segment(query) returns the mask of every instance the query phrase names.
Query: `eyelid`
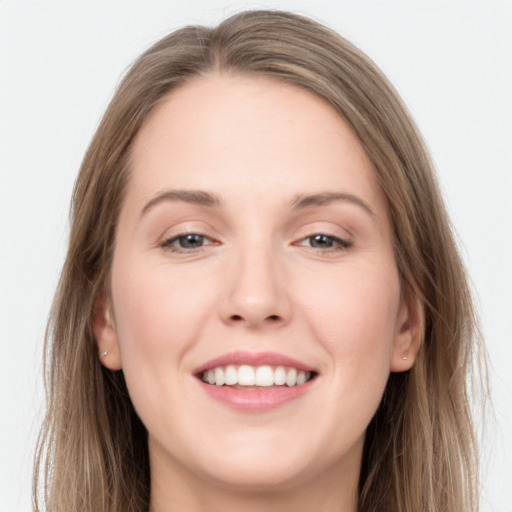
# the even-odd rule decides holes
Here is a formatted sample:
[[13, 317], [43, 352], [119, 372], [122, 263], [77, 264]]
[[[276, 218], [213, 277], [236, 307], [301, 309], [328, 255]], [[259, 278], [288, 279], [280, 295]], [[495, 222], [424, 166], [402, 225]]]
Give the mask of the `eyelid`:
[[294, 229], [295, 235], [292, 236], [297, 241], [320, 235], [324, 235], [335, 239], [345, 243], [353, 243], [355, 236], [353, 231], [350, 226], [346, 225], [346, 222], [341, 223], [337, 220], [323, 219], [313, 219], [308, 222], [302, 222]]
[[219, 241], [222, 235], [217, 228], [209, 222], [197, 216], [184, 215], [174, 219], [167, 217], [162, 217], [162, 224], [155, 230], [153, 242], [154, 246], [158, 246], [172, 239], [183, 236], [196, 234], [215, 241]]
[[333, 240], [335, 244], [334, 246], [322, 248], [318, 247], [310, 247], [313, 249], [320, 252], [339, 252], [347, 250], [353, 246], [353, 242], [339, 236], [328, 233], [324, 231], [320, 231], [315, 233], [309, 234], [299, 240], [300, 241], [294, 245], [305, 246], [304, 241], [310, 240], [318, 236], [324, 236], [328, 238]]
[[[185, 254], [191, 254], [196, 253], [208, 246], [220, 244], [219, 242], [212, 237], [200, 230], [188, 229], [173, 234], [169, 236], [165, 236], [159, 241], [158, 246], [163, 249], [171, 252]], [[183, 248], [172, 244], [178, 241], [179, 239], [191, 235], [196, 235], [210, 242], [195, 248]]]

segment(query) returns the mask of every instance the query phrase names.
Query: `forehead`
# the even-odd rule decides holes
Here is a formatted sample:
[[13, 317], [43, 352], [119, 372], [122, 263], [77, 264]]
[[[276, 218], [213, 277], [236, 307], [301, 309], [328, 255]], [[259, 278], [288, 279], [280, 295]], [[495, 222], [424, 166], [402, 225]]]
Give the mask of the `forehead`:
[[374, 177], [372, 165], [359, 142], [344, 119], [324, 100], [301, 88], [269, 78], [238, 75], [218, 74], [195, 79], [169, 94], [161, 104], [152, 112], [137, 135], [132, 151], [132, 175], [128, 193], [146, 198], [168, 188], [191, 189], [203, 189], [220, 194], [257, 197], [283, 196], [334, 189], [341, 192], [356, 192], [365, 196], [365, 200], [382, 205], [382, 198]]

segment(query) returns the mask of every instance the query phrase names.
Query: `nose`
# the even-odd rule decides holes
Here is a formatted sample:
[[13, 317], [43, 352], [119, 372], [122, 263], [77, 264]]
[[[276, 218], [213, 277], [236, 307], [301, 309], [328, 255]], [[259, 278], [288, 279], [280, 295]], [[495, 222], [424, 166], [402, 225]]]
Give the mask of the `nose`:
[[225, 293], [219, 305], [221, 318], [226, 324], [244, 326], [250, 329], [258, 329], [282, 326], [288, 323], [291, 317], [291, 305], [287, 290], [285, 269], [271, 249], [260, 247], [259, 248], [251, 247], [235, 255], [233, 260], [228, 263], [230, 267], [227, 273], [229, 277], [223, 283]]

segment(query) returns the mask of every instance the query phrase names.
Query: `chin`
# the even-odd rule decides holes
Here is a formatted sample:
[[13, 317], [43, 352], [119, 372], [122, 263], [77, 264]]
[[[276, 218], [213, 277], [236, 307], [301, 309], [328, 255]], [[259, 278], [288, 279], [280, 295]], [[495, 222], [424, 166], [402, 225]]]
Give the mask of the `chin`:
[[[337, 462], [341, 466], [339, 456], [333, 460], [329, 447], [315, 442], [311, 435], [295, 437], [292, 432], [287, 432], [286, 436], [278, 436], [262, 439], [263, 436], [253, 436], [252, 440], [240, 436], [239, 443], [232, 439], [229, 447], [223, 446], [222, 450], [213, 450], [208, 454], [202, 452], [197, 461], [206, 477], [215, 481], [218, 485], [235, 487], [242, 491], [277, 491], [291, 488], [312, 480], [324, 472], [331, 471], [333, 466]], [[309, 437], [309, 442], [304, 441]]]
[[278, 491], [298, 485], [303, 481], [307, 479], [308, 470], [307, 465], [298, 467], [289, 460], [278, 461], [260, 457], [256, 460], [241, 459], [229, 460], [223, 459], [215, 469], [217, 470], [213, 472], [211, 467], [208, 468], [209, 478], [215, 481], [218, 485], [225, 486], [247, 492], [253, 491], [257, 492], [268, 491]]

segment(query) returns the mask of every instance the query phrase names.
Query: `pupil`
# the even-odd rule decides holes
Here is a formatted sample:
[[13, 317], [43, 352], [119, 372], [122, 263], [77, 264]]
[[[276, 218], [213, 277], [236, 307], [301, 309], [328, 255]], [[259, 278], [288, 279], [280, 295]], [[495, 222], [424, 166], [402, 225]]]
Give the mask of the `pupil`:
[[203, 242], [203, 236], [194, 234], [190, 234], [192, 235], [187, 235], [183, 237], [181, 237], [180, 242], [181, 247], [184, 248], [195, 248], [201, 246]]
[[315, 235], [312, 239], [312, 246], [315, 247], [332, 247], [333, 243], [332, 239], [329, 237], [325, 235]]

